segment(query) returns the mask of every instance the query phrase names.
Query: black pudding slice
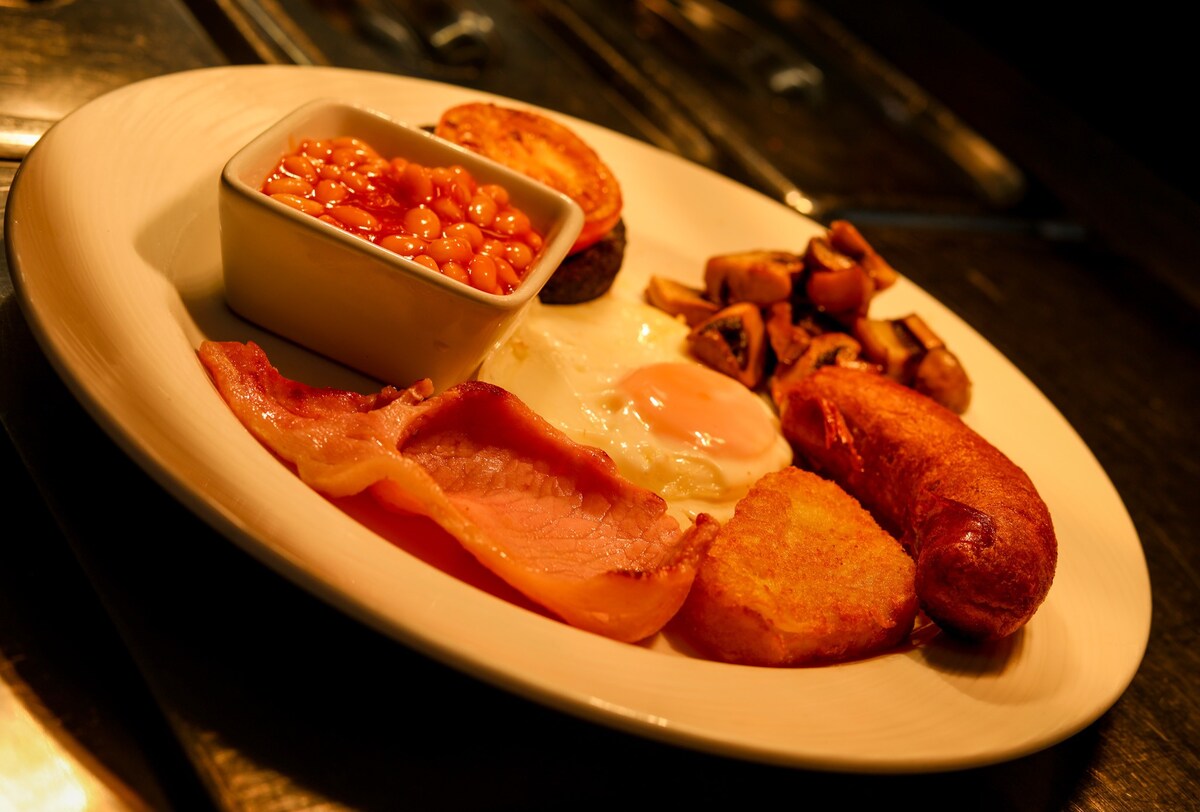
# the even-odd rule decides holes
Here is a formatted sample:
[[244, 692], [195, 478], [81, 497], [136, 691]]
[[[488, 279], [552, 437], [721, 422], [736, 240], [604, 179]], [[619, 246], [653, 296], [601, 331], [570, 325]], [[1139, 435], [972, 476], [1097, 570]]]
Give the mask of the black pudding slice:
[[539, 293], [540, 300], [547, 304], [577, 304], [597, 298], [609, 290], [622, 264], [626, 246], [626, 231], [623, 219], [597, 243], [566, 258]]

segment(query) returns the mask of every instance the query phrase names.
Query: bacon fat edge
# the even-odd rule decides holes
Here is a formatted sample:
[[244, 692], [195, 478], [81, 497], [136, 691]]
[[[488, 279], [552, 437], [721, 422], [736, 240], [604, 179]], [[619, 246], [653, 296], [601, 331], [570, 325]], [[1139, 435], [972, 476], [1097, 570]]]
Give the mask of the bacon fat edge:
[[656, 633], [676, 612], [689, 592], [699, 559], [717, 531], [717, 522], [703, 513], [686, 531], [667, 513], [663, 498], [624, 479], [604, 451], [574, 443], [507, 391], [483, 382], [465, 382], [431, 397], [431, 384], [424, 380], [404, 390], [389, 386], [372, 395], [306, 385], [283, 377], [255, 343], [205, 341], [197, 353], [224, 400], [247, 429], [312, 488], [333, 498], [367, 491], [388, 508], [427, 515], [457, 539], [481, 563], [531, 599], [574, 626], [629, 643]]

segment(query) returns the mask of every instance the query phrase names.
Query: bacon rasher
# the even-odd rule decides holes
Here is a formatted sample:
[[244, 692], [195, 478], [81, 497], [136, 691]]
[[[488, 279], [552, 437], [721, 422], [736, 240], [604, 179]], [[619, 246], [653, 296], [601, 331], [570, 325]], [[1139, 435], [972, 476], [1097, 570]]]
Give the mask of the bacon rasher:
[[221, 394], [241, 422], [259, 441], [291, 466], [306, 484], [332, 498], [368, 492], [388, 508], [430, 516], [483, 564], [515, 588], [571, 625], [629, 643], [653, 635], [675, 614], [691, 587], [698, 561], [714, 535], [718, 524], [705, 514], [685, 531], [668, 513], [660, 496], [624, 480], [604, 451], [574, 443], [506, 390], [481, 382], [464, 382], [434, 397], [428, 380], [402, 391], [390, 386], [370, 395], [329, 388], [317, 388], [283, 377], [255, 343], [203, 342], [198, 353]]

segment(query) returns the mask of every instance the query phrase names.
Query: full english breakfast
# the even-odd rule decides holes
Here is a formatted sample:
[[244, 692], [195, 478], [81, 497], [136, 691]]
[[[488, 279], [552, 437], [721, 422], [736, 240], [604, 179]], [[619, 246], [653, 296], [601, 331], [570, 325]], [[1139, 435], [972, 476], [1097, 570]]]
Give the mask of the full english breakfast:
[[[555, 187], [582, 205], [587, 223], [570, 254], [510, 335], [487, 356], [474, 376], [435, 395], [429, 381], [397, 381], [372, 395], [318, 388], [283, 377], [254, 343], [204, 341], [198, 355], [220, 393], [246, 428], [311, 487], [330, 498], [366, 492], [389, 509], [432, 517], [487, 568], [570, 625], [623, 641], [640, 642], [673, 622], [706, 657], [731, 663], [772, 666], [812, 665], [874, 656], [910, 637], [920, 612], [948, 633], [971, 641], [1003, 638], [1024, 626], [1042, 603], [1053, 579], [1058, 547], [1047, 508], [1024, 472], [958, 417], [969, 408], [971, 383], [958, 359], [916, 313], [900, 319], [871, 319], [870, 302], [899, 276], [847, 221], [837, 221], [800, 251], [754, 250], [711, 256], [694, 288], [668, 275], [650, 275], [641, 301], [609, 293], [624, 260], [625, 230], [618, 182], [594, 151], [570, 129], [537, 113], [473, 103], [446, 110], [434, 132]], [[474, 186], [464, 173], [384, 160], [349, 136], [318, 145], [329, 163], [319, 166], [303, 151], [284, 157], [262, 190], [303, 200], [332, 195], [322, 171], [381, 193], [427, 209], [458, 204], [454, 235], [425, 233], [402, 212], [386, 240], [424, 243], [424, 254], [444, 272], [476, 287], [475, 260], [503, 256], [519, 280], [520, 263], [504, 245], [493, 251], [459, 231], [483, 228], [469, 202], [485, 193], [500, 211], [503, 195]], [[319, 213], [352, 230], [373, 216], [375, 234], [382, 233], [375, 203], [339, 217], [335, 194]], [[453, 239], [478, 254], [462, 259], [433, 246]], [[536, 252], [537, 237], [518, 229], [501, 232]]]

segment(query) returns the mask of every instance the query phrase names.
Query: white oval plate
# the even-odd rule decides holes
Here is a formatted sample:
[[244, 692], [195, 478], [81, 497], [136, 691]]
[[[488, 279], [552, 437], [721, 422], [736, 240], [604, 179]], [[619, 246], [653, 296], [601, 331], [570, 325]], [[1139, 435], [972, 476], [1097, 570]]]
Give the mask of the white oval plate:
[[[307, 382], [370, 390], [375, 384], [236, 319], [223, 304], [217, 209], [218, 173], [235, 151], [291, 109], [317, 97], [352, 100], [417, 125], [433, 123], [445, 108], [486, 94], [411, 79], [338, 69], [233, 67], [173, 74], [119, 89], [80, 108], [49, 131], [20, 167], [6, 211], [10, 267], [25, 313], [50, 360], [90, 413], [135, 460], [189, 507], [257, 558], [358, 619], [444, 662], [524, 696], [588, 719], [672, 743], [740, 758], [827, 770], [911, 772], [961, 768], [1010, 759], [1058, 742], [1093, 722], [1119, 698], [1140, 665], [1150, 629], [1150, 586], [1140, 542], [1119, 496], [1088, 449], [1052, 405], [997, 351], [934, 299], [904, 280], [877, 299], [878, 315], [919, 312], [961, 357], [977, 385], [968, 421], [1028, 471], [1051, 509], [1061, 545], [1058, 575], [1046, 602], [1026, 629], [1005, 644], [982, 650], [958, 649], [941, 640], [906, 651], [835, 667], [775, 670], [727, 665], [692, 658], [661, 636], [644, 646], [624, 645], [574, 629], [470, 585], [385, 539], [306, 487], [245, 431], [216, 393], [194, 353], [201, 339], [257, 340], [285, 374]], [[651, 271], [696, 282], [709, 255], [753, 248], [801, 249], [817, 226], [784, 206], [671, 155], [581, 121], [568, 121], [609, 163], [624, 187], [629, 250], [616, 295], [636, 295]]]

